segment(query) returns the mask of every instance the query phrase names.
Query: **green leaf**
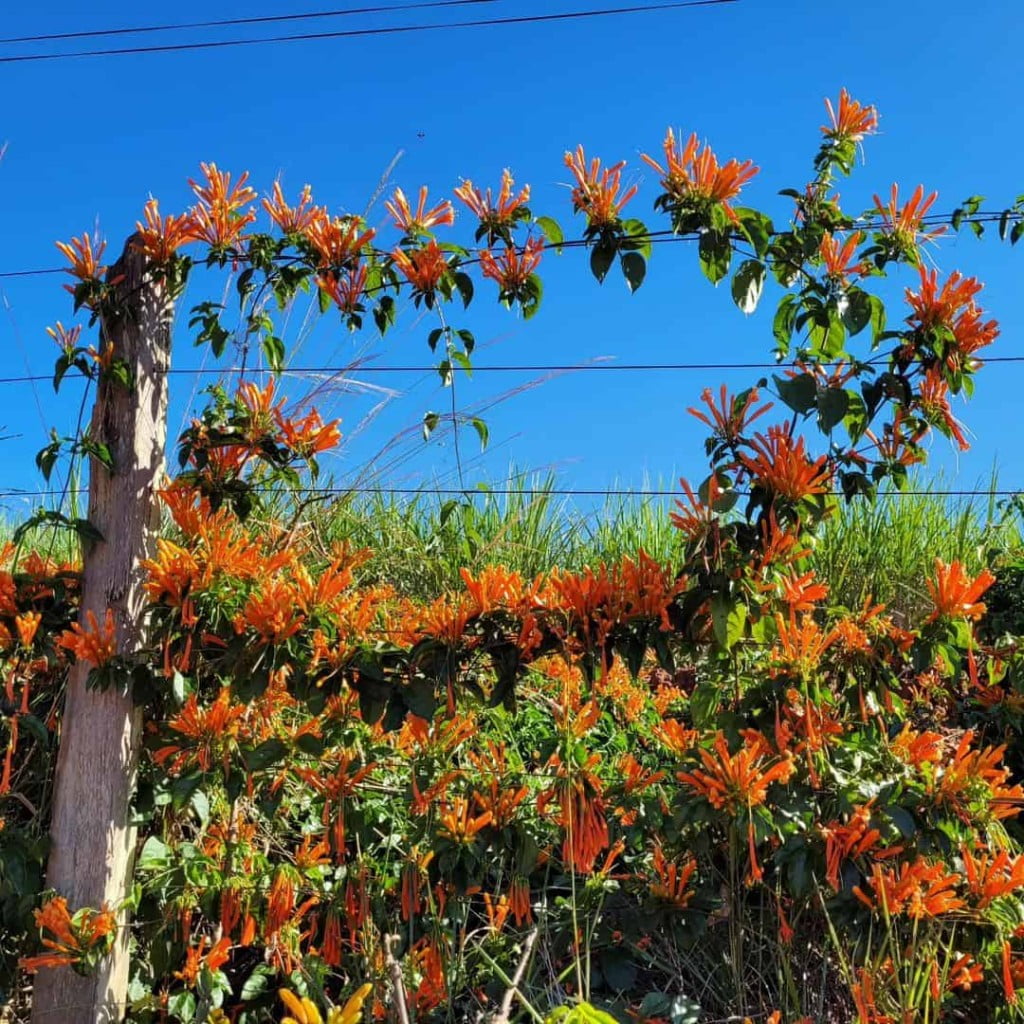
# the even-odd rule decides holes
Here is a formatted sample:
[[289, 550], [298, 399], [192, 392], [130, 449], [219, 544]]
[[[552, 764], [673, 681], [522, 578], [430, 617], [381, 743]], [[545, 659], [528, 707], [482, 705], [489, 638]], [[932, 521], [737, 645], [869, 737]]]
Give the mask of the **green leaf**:
[[712, 626], [716, 641], [725, 651], [730, 649], [743, 637], [747, 615], [747, 608], [744, 603], [722, 594], [716, 594], [711, 600]]
[[455, 286], [458, 291], [463, 303], [464, 308], [468, 307], [472, 300], [474, 292], [474, 287], [473, 282], [469, 275], [464, 272], [460, 271], [453, 274], [453, 279]]
[[707, 230], [700, 236], [699, 247], [699, 257], [702, 270], [709, 281], [716, 285], [728, 275], [731, 259], [731, 247], [729, 235], [725, 232], [714, 230]]
[[262, 349], [268, 364], [273, 371], [279, 373], [284, 367], [285, 346], [282, 340], [272, 334], [265, 334], [262, 339]]
[[819, 392], [817, 396], [818, 422], [819, 429], [825, 433], [830, 433], [835, 426], [842, 421], [847, 414], [849, 406], [849, 393], [842, 389], [829, 387]]
[[554, 246], [559, 254], [562, 252], [562, 245], [564, 241], [564, 236], [561, 228], [555, 220], [549, 217], [543, 216], [535, 219], [535, 224], [543, 234], [549, 243]]
[[843, 324], [851, 336], [858, 334], [870, 323], [874, 312], [870, 296], [861, 289], [853, 288], [845, 294], [845, 304], [842, 314]]
[[470, 424], [477, 433], [481, 444], [481, 450], [486, 450], [489, 439], [489, 429], [484, 421], [477, 417], [470, 418]]
[[613, 261], [616, 251], [614, 245], [600, 242], [592, 248], [590, 256], [590, 268], [593, 275], [599, 283], [603, 283]]
[[440, 422], [440, 415], [435, 412], [428, 412], [423, 415], [422, 429], [424, 441], [428, 440], [430, 436]]
[[646, 272], [646, 262], [643, 256], [636, 252], [626, 252], [621, 255], [620, 260], [621, 269], [630, 291], [635, 292], [643, 283]]
[[274, 737], [265, 741], [250, 751], [243, 753], [244, 762], [248, 771], [253, 772], [264, 770], [283, 758], [287, 751], [287, 745], [281, 740]]
[[136, 868], [143, 871], [155, 871], [164, 870], [171, 866], [172, 860], [170, 848], [155, 836], [150, 836], [144, 844], [136, 863]]
[[756, 308], [762, 294], [766, 273], [765, 265], [757, 260], [746, 260], [740, 266], [732, 279], [732, 297], [739, 309], [746, 314], [751, 314]]
[[817, 389], [814, 377], [808, 373], [803, 373], [791, 378], [784, 378], [777, 375], [772, 375], [779, 398], [791, 409], [798, 414], [805, 414], [815, 407], [817, 395]]
[[705, 729], [711, 727], [715, 722], [720, 706], [720, 690], [716, 683], [710, 682], [702, 682], [694, 689], [689, 700], [690, 715], [695, 729]]
[[270, 989], [272, 980], [276, 974], [275, 969], [266, 965], [259, 965], [253, 971], [242, 986], [241, 997], [242, 1002], [252, 1001], [258, 998]]
[[734, 212], [738, 217], [741, 229], [754, 248], [755, 253], [760, 257], [765, 257], [774, 232], [774, 227], [769, 217], [761, 212], [750, 208], [736, 208]]

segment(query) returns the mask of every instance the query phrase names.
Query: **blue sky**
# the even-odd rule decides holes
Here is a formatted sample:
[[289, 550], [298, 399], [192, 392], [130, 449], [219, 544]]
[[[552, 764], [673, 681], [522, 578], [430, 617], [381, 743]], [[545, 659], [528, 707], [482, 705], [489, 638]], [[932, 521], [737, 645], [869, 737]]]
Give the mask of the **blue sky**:
[[[6, 104], [0, 137], [9, 146], [0, 167], [0, 208], [5, 240], [0, 272], [60, 266], [53, 242], [98, 226], [115, 253], [152, 194], [167, 212], [185, 208], [200, 159], [250, 174], [262, 192], [279, 176], [290, 194], [307, 182], [332, 211], [363, 211], [386, 166], [402, 151], [391, 181], [411, 192], [425, 182], [438, 197], [466, 179], [495, 185], [504, 166], [533, 187], [533, 211], [554, 215], [575, 238], [562, 154], [579, 143], [608, 161], [629, 160], [626, 177], [642, 189], [627, 211], [657, 229], [664, 226], [650, 208], [658, 186], [638, 155], [658, 152], [666, 127], [699, 132], [721, 157], [753, 158], [762, 170], [742, 198], [785, 221], [791, 205], [776, 192], [807, 181], [824, 114], [821, 100], [845, 87], [881, 112], [881, 134], [867, 142], [866, 162], [841, 189], [846, 209], [860, 211], [893, 182], [940, 191], [936, 210], [950, 210], [972, 192], [989, 196], [986, 208], [1002, 208], [1024, 189], [1021, 161], [1024, 114], [1015, 98], [1022, 10], [1006, 0], [978, 0], [969, 9], [949, 1], [847, 5], [745, 0], [731, 5], [581, 21], [0, 66]], [[746, 387], [755, 371], [575, 372], [540, 381], [537, 373], [478, 373], [457, 383], [458, 406], [470, 413], [485, 408], [492, 444], [482, 457], [472, 431], [461, 436], [466, 483], [501, 480], [509, 467], [553, 472], [566, 488], [642, 487], [702, 476], [701, 426], [684, 412], [706, 386]], [[742, 362], [768, 359], [773, 291], [760, 312], [746, 319], [732, 304], [726, 283], [714, 290], [700, 275], [691, 245], [658, 247], [644, 287], [632, 298], [617, 275], [598, 288], [579, 253], [544, 257], [545, 298], [539, 315], [527, 324], [495, 304], [491, 282], [479, 283], [477, 301], [453, 323], [475, 331], [478, 365], [581, 363], [603, 356], [621, 362]], [[340, 484], [365, 471], [381, 448], [403, 457], [398, 466], [377, 459], [373, 482], [396, 487], [456, 483], [451, 438], [415, 441], [424, 411], [450, 409], [436, 375], [356, 372], [347, 385], [288, 378], [286, 393], [300, 398], [317, 386], [320, 410], [341, 419], [348, 442], [325, 466]], [[931, 461], [946, 485], [972, 487], [997, 467], [1002, 488], [1024, 487], [1024, 454], [1015, 428], [1024, 364], [995, 364], [980, 373], [975, 400], [957, 411], [974, 433], [973, 449], [961, 456], [938, 438]], [[54, 354], [45, 326], [73, 317], [59, 277], [0, 278], [0, 335], [6, 376], [50, 372]], [[68, 384], [58, 397], [45, 383], [3, 385], [0, 489], [40, 486], [31, 460], [51, 427], [70, 432], [78, 409], [78, 384]], [[1019, 295], [1024, 248], [963, 234], [932, 250], [942, 271], [960, 269], [987, 282], [982, 302], [1003, 328], [991, 355], [1024, 355]], [[301, 341], [295, 363], [345, 365], [366, 357], [376, 366], [430, 363], [425, 337], [436, 322], [407, 307], [385, 340], [322, 326]], [[416, 12], [203, 33], [212, 39], [614, 7], [610, 0], [505, 0], [449, 12]], [[3, 36], [146, 24], [139, 7], [105, 0], [85, 5], [63, 1], [6, 13]], [[217, 5], [181, 0], [165, 20], [184, 21], [283, 13], [282, 0]], [[177, 433], [195, 402], [190, 378], [173, 379], [171, 433]], [[172, 360], [178, 369], [200, 365], [181, 316]], [[474, 225], [464, 211], [446, 238], [469, 241]], [[0, 46], [0, 55], [48, 51], [54, 45]], [[184, 304], [213, 297], [198, 275]], [[143, 44], [197, 39], [188, 32], [142, 38]], [[24, 513], [27, 502], [0, 498], [7, 518]], [[298, 310], [284, 338], [294, 347], [302, 336]], [[369, 220], [383, 228], [387, 217], [378, 203]], [[67, 49], [109, 44], [85, 39]]]

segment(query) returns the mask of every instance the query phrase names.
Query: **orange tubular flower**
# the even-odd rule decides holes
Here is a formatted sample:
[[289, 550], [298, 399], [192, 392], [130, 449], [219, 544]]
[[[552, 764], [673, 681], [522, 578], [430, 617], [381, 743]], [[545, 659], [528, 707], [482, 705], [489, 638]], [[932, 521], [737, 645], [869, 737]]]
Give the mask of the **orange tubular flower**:
[[750, 159], [743, 162], [733, 158], [721, 166], [710, 147], [706, 145], [702, 152], [696, 133], [691, 134], [685, 145], [677, 142], [673, 130], [669, 127], [663, 145], [667, 169], [645, 153], [641, 158], [662, 177], [661, 184], [669, 198], [678, 203], [719, 203], [733, 224], [739, 222], [729, 201], [738, 196], [743, 186], [755, 177], [759, 170]]
[[947, 988], [953, 991], [970, 991], [972, 987], [983, 980], [983, 969], [981, 965], [975, 962], [971, 955], [962, 955], [951, 965], [948, 976]]
[[941, 559], [935, 558], [935, 578], [926, 582], [935, 607], [925, 622], [933, 622], [940, 618], [965, 618], [978, 621], [988, 609], [979, 599], [995, 581], [995, 576], [986, 568], [977, 577], [971, 578], [958, 560], [947, 565]]
[[1006, 786], [1011, 774], [1010, 770], [1000, 764], [1006, 749], [1004, 745], [979, 749], [971, 747], [974, 737], [972, 730], [963, 734], [952, 756], [945, 760], [930, 787], [939, 801], [947, 805], [966, 822], [971, 821], [970, 804], [977, 802], [984, 804], [992, 817], [999, 819], [1016, 816], [1024, 800], [1024, 788], [1020, 785]]
[[775, 426], [769, 428], [767, 436], [758, 434], [749, 443], [755, 455], [739, 454], [739, 461], [759, 485], [774, 495], [793, 501], [800, 501], [811, 496], [828, 493], [831, 483], [831, 473], [824, 455], [813, 461], [807, 453], [805, 439], [795, 440], [787, 427]]
[[27, 648], [31, 647], [42, 619], [41, 612], [26, 612], [15, 617], [15, 625], [21, 644]]
[[936, 365], [927, 370], [919, 385], [918, 406], [922, 414], [928, 421], [936, 424], [954, 440], [961, 451], [969, 451], [970, 445], [964, 433], [964, 427], [953, 415], [949, 399], [949, 386]]
[[667, 860], [660, 844], [655, 846], [652, 865], [655, 877], [650, 886], [651, 895], [679, 909], [685, 909], [694, 895], [688, 885], [697, 867], [697, 861], [691, 857], [681, 864]]
[[815, 573], [811, 570], [798, 576], [795, 571], [791, 571], [782, 577], [778, 585], [779, 594], [783, 602], [788, 606], [791, 616], [797, 612], [809, 612], [814, 610], [817, 602], [824, 599], [828, 593], [828, 587], [826, 583], [815, 582]]
[[875, 848], [881, 837], [880, 830], [870, 827], [873, 800], [868, 803], [855, 807], [849, 821], [845, 823], [834, 821], [820, 827], [826, 841], [826, 879], [837, 893], [840, 889], [840, 872], [843, 861], [859, 856]]
[[258, 591], [250, 595], [241, 614], [235, 619], [235, 630], [241, 633], [248, 626], [259, 634], [263, 641], [269, 643], [280, 643], [292, 636], [301, 628], [305, 618], [297, 611], [295, 593], [292, 587], [280, 580], [270, 580]]
[[[108, 267], [100, 264], [107, 242], [97, 240], [95, 251], [93, 247], [93, 239], [86, 233], [80, 238], [74, 237], [67, 243], [57, 241], [55, 245], [68, 260], [72, 266], [66, 271], [81, 280], [97, 279], [102, 276]], [[71, 286], [64, 286], [72, 291]]]
[[530, 238], [521, 251], [511, 246], [507, 247], [504, 254], [495, 259], [489, 249], [483, 249], [480, 254], [480, 263], [482, 275], [495, 281], [503, 294], [517, 295], [540, 262], [545, 245], [542, 239]]
[[906, 289], [906, 298], [912, 312], [906, 321], [916, 330], [945, 329], [952, 333], [955, 345], [946, 355], [946, 363], [952, 371], [963, 368], [964, 360], [979, 349], [992, 343], [999, 336], [999, 327], [995, 320], [982, 321], [982, 311], [974, 300], [984, 287], [974, 278], [965, 278], [955, 271], [939, 289], [937, 270], [928, 271], [919, 266], [921, 283], [919, 292]]
[[107, 608], [105, 615], [104, 624], [101, 629], [94, 611], [89, 610], [84, 614], [89, 628], [84, 628], [78, 623], [73, 623], [70, 630], [64, 631], [57, 639], [57, 645], [72, 651], [78, 660], [87, 662], [96, 668], [101, 668], [117, 655], [116, 634], [117, 630], [112, 609]]
[[460, 845], [467, 845], [472, 843], [477, 833], [491, 823], [493, 815], [489, 810], [473, 817], [470, 802], [466, 797], [454, 797], [449, 804], [445, 804], [439, 811], [438, 816], [439, 824], [438, 835]]
[[135, 243], [135, 247], [144, 253], [150, 261], [159, 264], [166, 264], [181, 246], [193, 240], [191, 232], [192, 220], [190, 214], [160, 216], [157, 199], [150, 199], [145, 205], [143, 213], [145, 223], [135, 222], [140, 241]]
[[433, 292], [450, 269], [445, 255], [435, 241], [431, 240], [425, 247], [407, 251], [397, 247], [391, 254], [394, 263], [416, 291], [424, 294]]
[[223, 937], [206, 952], [206, 948], [210, 942], [209, 936], [201, 936], [198, 946], [190, 946], [186, 952], [186, 962], [182, 970], [174, 972], [174, 977], [182, 981], [190, 988], [195, 985], [203, 968], [208, 968], [211, 972], [216, 971], [227, 962], [230, 956], [231, 941], [229, 937]]
[[798, 623], [792, 616], [788, 622], [778, 613], [776, 619], [778, 638], [771, 652], [771, 660], [781, 668], [794, 674], [803, 675], [816, 669], [823, 655], [836, 640], [836, 634], [834, 630], [827, 632], [819, 626], [812, 616], [804, 614]]
[[869, 908], [890, 916], [905, 915], [912, 920], [935, 917], [963, 909], [966, 903], [954, 893], [962, 877], [955, 873], [947, 874], [944, 866], [941, 862], [930, 863], [919, 856], [914, 862], [902, 864], [889, 871], [879, 864], [874, 864], [870, 881], [872, 892], [869, 896], [858, 886], [853, 889], [854, 895]]
[[233, 247], [242, 241], [244, 228], [256, 220], [256, 214], [251, 208], [243, 212], [242, 207], [255, 201], [257, 197], [255, 190], [246, 185], [249, 172], [243, 172], [235, 186], [231, 187], [231, 173], [221, 172], [213, 162], [199, 164], [207, 182], [200, 184], [189, 178], [189, 184], [200, 201], [190, 212], [189, 237], [206, 243], [215, 248]]
[[564, 158], [565, 165], [572, 171], [576, 184], [572, 190], [572, 199], [575, 212], [582, 212], [587, 216], [588, 228], [601, 229], [613, 227], [618, 223], [622, 208], [638, 193], [638, 186], [632, 186], [620, 197], [622, 169], [627, 165], [622, 161], [602, 171], [600, 158], [594, 158], [587, 162], [583, 146], [579, 145], [574, 153], [566, 152]]
[[717, 516], [714, 510], [714, 504], [720, 492], [717, 477], [712, 476], [708, 488], [708, 500], [706, 504], [699, 499], [685, 479], [680, 479], [680, 484], [686, 496], [686, 501], [676, 499], [674, 503], [679, 511], [670, 512], [670, 520], [673, 526], [681, 531], [690, 542], [698, 542], [707, 537], [717, 525]]
[[454, 190], [454, 194], [480, 219], [482, 227], [490, 231], [499, 231], [510, 227], [515, 223], [517, 213], [530, 199], [530, 186], [526, 185], [513, 197], [514, 180], [510, 171], [506, 168], [503, 172], [497, 202], [493, 198], [491, 189], [487, 188], [486, 195], [476, 188], [470, 180], [465, 180], [462, 185]]
[[839, 286], [844, 287], [848, 284], [850, 277], [860, 277], [869, 272], [869, 264], [862, 262], [854, 262], [856, 251], [865, 238], [864, 233], [860, 231], [855, 232], [843, 242], [826, 231], [822, 238], [819, 249], [819, 255], [823, 263], [826, 275]]
[[396, 188], [390, 200], [384, 202], [385, 207], [394, 219], [395, 226], [408, 236], [420, 235], [426, 233], [433, 227], [450, 225], [454, 224], [454, 207], [448, 199], [444, 200], [429, 210], [426, 209], [428, 190], [427, 186], [422, 186], [419, 192], [417, 209], [414, 214], [402, 189]]
[[1024, 856], [1011, 857], [1004, 849], [993, 856], [989, 851], [980, 848], [976, 855], [965, 846], [960, 849], [970, 894], [975, 898], [977, 909], [982, 909], [990, 905], [993, 901], [1018, 890], [1024, 888]]
[[179, 734], [187, 741], [167, 745], [154, 752], [153, 759], [159, 766], [167, 763], [168, 774], [177, 774], [185, 767], [193, 763], [203, 771], [209, 771], [219, 758], [226, 769], [246, 709], [244, 705], [232, 704], [230, 687], [223, 687], [214, 702], [205, 708], [200, 707], [196, 694], [191, 694], [178, 714], [167, 723], [168, 729]]
[[707, 388], [701, 393], [701, 399], [708, 408], [707, 414], [690, 406], [686, 411], [711, 429], [715, 437], [727, 442], [735, 442], [752, 423], [771, 409], [774, 403], [769, 402], [754, 409], [760, 395], [756, 387], [739, 396], [730, 396], [724, 383], [720, 388], [718, 405], [716, 406], [711, 389]]
[[714, 742], [714, 753], [702, 748], [699, 752], [705, 770], [698, 769], [687, 773], [677, 773], [678, 780], [692, 790], [705, 798], [716, 808], [735, 816], [742, 810], [758, 806], [764, 802], [769, 786], [775, 782], [786, 785], [796, 768], [789, 756], [768, 763], [769, 746], [760, 734], [748, 735], [744, 738], [744, 744], [735, 755], [730, 755], [725, 734], [719, 731]]
[[315, 409], [300, 420], [287, 418], [277, 408], [274, 412], [274, 418], [286, 444], [295, 454], [308, 458], [318, 453], [329, 450], [337, 446], [341, 439], [341, 434], [337, 427], [339, 420], [333, 420], [325, 425]]
[[882, 218], [882, 231], [892, 235], [901, 247], [912, 250], [916, 248], [919, 241], [924, 242], [930, 241], [942, 235], [946, 229], [945, 224], [927, 231], [923, 231], [923, 220], [937, 198], [938, 192], [932, 192], [926, 199], [923, 185], [918, 185], [911, 197], [901, 208], [899, 204], [898, 185], [894, 183], [891, 188], [889, 202], [885, 205], [878, 195], [874, 196], [875, 208]]
[[306, 227], [304, 232], [306, 239], [319, 256], [321, 268], [341, 267], [349, 264], [354, 258], [358, 257], [375, 236], [376, 232], [371, 228], [366, 228], [360, 219], [351, 216], [330, 218], [322, 208], [317, 208], [315, 214]]
[[112, 944], [116, 923], [116, 916], [106, 905], [98, 911], [83, 908], [73, 915], [69, 913], [65, 897], [53, 897], [33, 913], [39, 930], [50, 933], [41, 939], [42, 945], [52, 952], [19, 960], [19, 966], [26, 971], [33, 972], [43, 967], [51, 967], [84, 965], [107, 952]]
[[343, 313], [355, 312], [365, 289], [368, 271], [367, 265], [361, 263], [349, 267], [341, 274], [329, 272], [315, 278], [318, 288], [334, 302]]
[[839, 94], [838, 109], [834, 109], [829, 98], [824, 100], [831, 124], [822, 126], [821, 130], [826, 138], [838, 142], [850, 141], [859, 142], [864, 136], [875, 132], [878, 124], [878, 115], [875, 106], [865, 106], [852, 99], [844, 87]]
[[285, 235], [294, 235], [303, 233], [317, 218], [326, 216], [325, 210], [312, 204], [311, 186], [305, 185], [300, 193], [298, 205], [290, 207], [285, 199], [279, 180], [274, 182], [272, 197], [262, 199], [262, 206], [272, 220]]

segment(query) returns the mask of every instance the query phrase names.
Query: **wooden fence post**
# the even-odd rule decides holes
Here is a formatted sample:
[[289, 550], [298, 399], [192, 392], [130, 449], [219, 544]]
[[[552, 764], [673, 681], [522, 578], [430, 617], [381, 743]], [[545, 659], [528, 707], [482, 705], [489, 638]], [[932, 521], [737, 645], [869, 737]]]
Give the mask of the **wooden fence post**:
[[[85, 555], [81, 613], [92, 611], [102, 624], [107, 607], [114, 611], [119, 653], [131, 654], [141, 644], [144, 601], [140, 561], [154, 554], [160, 514], [155, 492], [163, 473], [172, 303], [164, 283], [151, 280], [145, 273], [145, 259], [128, 241], [121, 257], [108, 273], [108, 282], [123, 277], [115, 287], [121, 316], [101, 323], [101, 346], [113, 343], [113, 356], [127, 364], [133, 379], [129, 389], [106, 377], [99, 383], [90, 429], [92, 438], [108, 446], [113, 461], [112, 472], [93, 459], [90, 469], [88, 517], [104, 539]], [[129, 822], [141, 736], [141, 715], [125, 692], [86, 690], [89, 664], [79, 662], [71, 670], [62, 721], [55, 785], [47, 885], [65, 897], [72, 912], [80, 907], [120, 906], [129, 890], [136, 835]], [[112, 1024], [124, 1015], [128, 976], [128, 914], [118, 913], [118, 938], [94, 977], [82, 978], [66, 967], [44, 969], [35, 977], [32, 1024]]]

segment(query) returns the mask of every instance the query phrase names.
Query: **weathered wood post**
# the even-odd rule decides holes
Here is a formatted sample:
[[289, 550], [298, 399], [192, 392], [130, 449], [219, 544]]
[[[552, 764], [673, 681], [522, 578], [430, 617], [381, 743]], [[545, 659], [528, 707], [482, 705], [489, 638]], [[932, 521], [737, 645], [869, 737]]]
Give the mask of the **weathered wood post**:
[[[110, 448], [112, 471], [93, 460], [90, 470], [88, 517], [104, 539], [85, 555], [81, 614], [91, 610], [102, 624], [107, 607], [115, 612], [118, 652], [130, 654], [142, 643], [143, 594], [140, 561], [154, 554], [160, 513], [155, 491], [163, 473], [172, 303], [165, 284], [145, 274], [145, 259], [129, 240], [121, 257], [108, 273], [108, 282], [123, 277], [115, 287], [119, 316], [101, 321], [101, 349], [112, 342], [114, 358], [127, 363], [133, 379], [129, 389], [105, 377], [99, 384], [91, 422], [91, 436]], [[130, 803], [134, 790], [141, 735], [141, 716], [124, 690], [86, 690], [89, 664], [77, 663], [71, 671], [63, 715], [56, 773], [47, 884], [68, 900], [69, 909], [120, 905], [129, 891], [136, 832], [129, 824]], [[66, 967], [41, 970], [35, 979], [32, 1020], [36, 1024], [119, 1022], [124, 1012], [128, 978], [127, 914], [121, 912], [116, 945], [93, 977], [82, 978]]]

